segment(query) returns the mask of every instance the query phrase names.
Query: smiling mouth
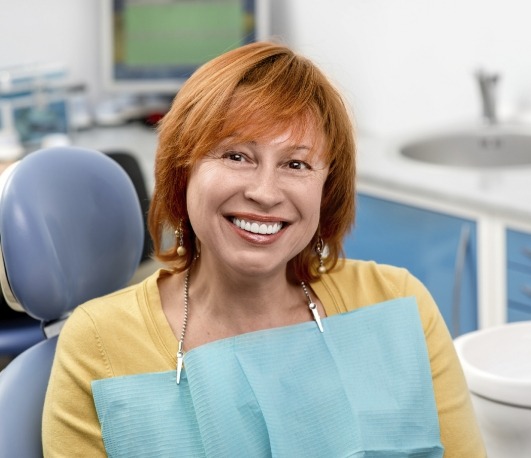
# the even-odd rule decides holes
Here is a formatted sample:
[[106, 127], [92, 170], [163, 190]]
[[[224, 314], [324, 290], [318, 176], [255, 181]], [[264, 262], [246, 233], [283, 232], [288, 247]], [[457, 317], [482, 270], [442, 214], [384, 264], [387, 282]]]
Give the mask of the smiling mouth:
[[233, 217], [232, 219], [232, 223], [241, 229], [245, 231], [257, 234], [270, 235], [278, 233], [283, 227], [283, 222], [268, 223], [253, 221], [249, 221]]

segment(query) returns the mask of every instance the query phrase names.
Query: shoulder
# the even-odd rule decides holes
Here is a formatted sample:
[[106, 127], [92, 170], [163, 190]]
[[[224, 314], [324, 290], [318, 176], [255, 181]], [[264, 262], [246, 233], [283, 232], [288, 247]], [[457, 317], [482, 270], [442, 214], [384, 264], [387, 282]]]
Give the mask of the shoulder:
[[427, 291], [423, 284], [406, 269], [394, 266], [376, 263], [372, 261], [351, 260], [347, 259], [340, 263], [337, 268], [322, 278], [322, 282], [329, 285], [329, 287], [335, 289], [350, 298], [355, 298], [355, 304], [347, 308], [350, 309], [400, 297], [424, 295]]
[[135, 307], [138, 288], [141, 284], [122, 289], [111, 294], [106, 295], [93, 299], [78, 306], [72, 313], [67, 320], [61, 334], [66, 333], [73, 328], [80, 332], [83, 329], [93, 328], [95, 329], [99, 328], [107, 322], [112, 322], [116, 323], [123, 315], [129, 312]]
[[84, 338], [94, 338], [94, 336], [115, 335], [116, 331], [121, 328], [120, 323], [126, 322], [132, 325], [135, 321], [140, 323], [142, 319], [142, 307], [149, 303], [149, 296], [157, 293], [157, 280], [160, 273], [157, 272], [139, 283], [119, 290], [115, 292], [90, 300], [78, 306], [68, 318], [61, 332], [61, 339], [66, 339], [70, 336], [74, 337], [78, 342]]
[[108, 318], [110, 316], [122, 313], [131, 308], [136, 301], [138, 294], [144, 286], [145, 280], [143, 282], [129, 286], [114, 292], [88, 301], [77, 307], [73, 315], [85, 315], [96, 320], [103, 315]]
[[430, 293], [422, 283], [406, 269], [394, 266], [376, 263], [371, 261], [352, 260], [348, 259], [340, 262], [334, 270], [324, 275], [312, 286], [322, 301], [328, 315], [345, 312], [398, 298], [411, 297], [415, 298], [425, 330], [431, 327], [434, 322], [440, 321], [439, 311]]

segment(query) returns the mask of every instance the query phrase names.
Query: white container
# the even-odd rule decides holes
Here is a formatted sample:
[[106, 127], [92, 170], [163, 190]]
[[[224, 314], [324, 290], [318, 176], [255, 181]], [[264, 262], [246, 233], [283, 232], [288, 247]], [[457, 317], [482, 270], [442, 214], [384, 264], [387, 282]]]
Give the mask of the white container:
[[472, 398], [481, 431], [482, 431], [489, 458], [531, 458], [531, 321], [525, 322], [513, 323], [468, 333], [455, 339], [454, 343], [461, 362]]

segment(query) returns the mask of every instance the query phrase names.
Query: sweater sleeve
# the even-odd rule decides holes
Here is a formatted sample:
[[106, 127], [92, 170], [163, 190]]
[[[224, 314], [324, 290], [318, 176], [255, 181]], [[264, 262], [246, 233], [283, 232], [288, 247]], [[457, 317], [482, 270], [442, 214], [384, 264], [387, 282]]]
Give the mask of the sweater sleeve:
[[430, 360], [433, 384], [440, 424], [441, 440], [445, 450], [444, 458], [482, 458], [487, 456], [476, 420], [463, 372], [449, 332], [437, 306], [430, 294], [421, 282], [413, 276], [408, 273], [404, 277], [403, 294], [416, 297], [423, 326]]
[[103, 351], [96, 328], [90, 317], [82, 307], [78, 307], [69, 318], [61, 332], [58, 343], [46, 396], [43, 415], [43, 456], [56, 458], [77, 456], [106, 457], [102, 440], [100, 427], [93, 401], [91, 386], [91, 380], [112, 376], [112, 370]]

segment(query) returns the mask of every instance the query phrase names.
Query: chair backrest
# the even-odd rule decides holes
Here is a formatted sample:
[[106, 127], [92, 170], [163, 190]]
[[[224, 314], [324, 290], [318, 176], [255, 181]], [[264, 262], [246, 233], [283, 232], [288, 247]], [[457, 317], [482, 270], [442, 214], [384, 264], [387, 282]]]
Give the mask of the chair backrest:
[[153, 248], [153, 243], [148, 228], [148, 223], [147, 218], [150, 205], [150, 194], [148, 191], [143, 172], [138, 159], [129, 152], [119, 151], [105, 151], [105, 154], [119, 164], [126, 172], [131, 179], [137, 193], [144, 219], [144, 226], [145, 232], [144, 245], [141, 260], [141, 262], [146, 261], [151, 259]]
[[42, 456], [41, 421], [43, 402], [54, 353], [59, 326], [77, 305], [88, 300], [114, 291], [126, 285], [138, 267], [144, 243], [144, 230], [142, 214], [136, 191], [129, 177], [116, 162], [99, 152], [73, 147], [60, 147], [38, 151], [30, 154], [13, 166], [6, 177], [2, 177], [3, 187], [0, 191], [0, 243], [2, 259], [0, 263], [0, 277], [4, 294], [9, 305], [22, 310], [42, 322], [49, 338], [25, 351], [11, 362], [0, 374], [0, 457], [22, 457], [29, 458]]

